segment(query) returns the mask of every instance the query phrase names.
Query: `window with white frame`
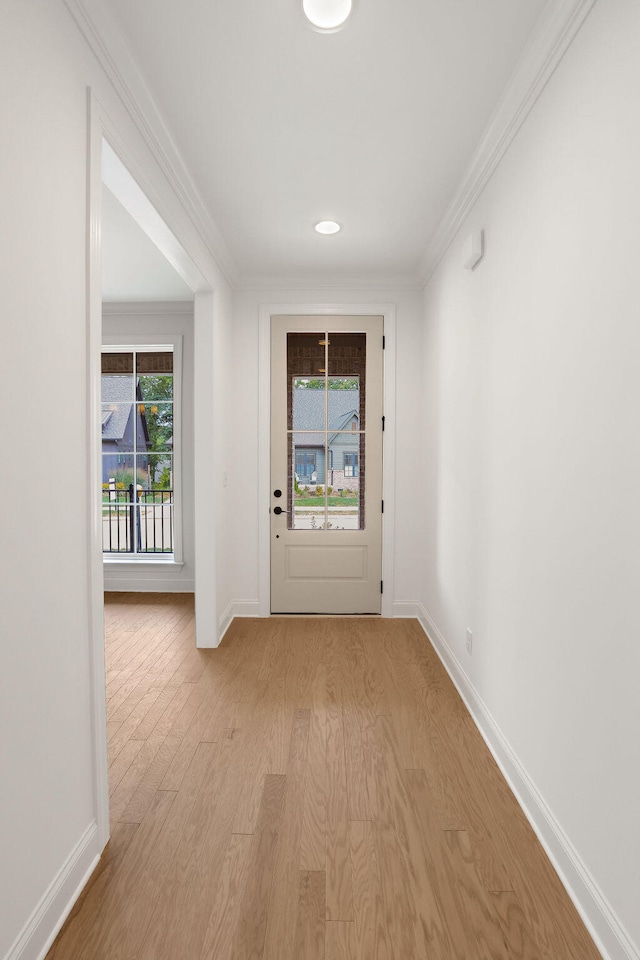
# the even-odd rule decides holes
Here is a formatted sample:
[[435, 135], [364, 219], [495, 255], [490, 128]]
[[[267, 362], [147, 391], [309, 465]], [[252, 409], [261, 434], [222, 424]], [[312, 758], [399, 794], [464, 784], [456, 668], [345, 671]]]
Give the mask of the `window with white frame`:
[[344, 453], [344, 477], [358, 477], [359, 473], [358, 460], [358, 453]]
[[295, 468], [297, 476], [301, 479], [308, 480], [312, 476], [316, 469], [316, 452], [298, 448], [296, 451], [296, 464]]
[[102, 535], [104, 556], [126, 560], [146, 558], [174, 560], [177, 552], [176, 531], [179, 460], [176, 441], [176, 344], [158, 345], [116, 345], [103, 347], [101, 379], [102, 403], [101, 417], [102, 463]]

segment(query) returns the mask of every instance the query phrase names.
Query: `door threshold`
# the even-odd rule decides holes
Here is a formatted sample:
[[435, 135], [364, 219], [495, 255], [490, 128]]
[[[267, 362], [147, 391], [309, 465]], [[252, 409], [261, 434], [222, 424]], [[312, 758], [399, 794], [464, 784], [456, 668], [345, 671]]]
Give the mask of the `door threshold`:
[[381, 617], [381, 613], [296, 613], [277, 613], [271, 612], [268, 616], [274, 617], [323, 618], [333, 618], [337, 617], [346, 618], [364, 618]]

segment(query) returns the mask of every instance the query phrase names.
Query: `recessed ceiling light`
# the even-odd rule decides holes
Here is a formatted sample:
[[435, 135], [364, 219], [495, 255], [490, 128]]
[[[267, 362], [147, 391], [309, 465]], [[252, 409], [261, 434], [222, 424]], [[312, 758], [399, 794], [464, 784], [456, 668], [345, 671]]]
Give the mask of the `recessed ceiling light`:
[[353, 0], [302, 0], [303, 12], [312, 25], [318, 30], [326, 32], [331, 32], [340, 28], [347, 20], [352, 12]]
[[319, 234], [328, 235], [335, 234], [341, 230], [341, 225], [335, 221], [329, 220], [321, 221], [315, 224], [314, 228]]

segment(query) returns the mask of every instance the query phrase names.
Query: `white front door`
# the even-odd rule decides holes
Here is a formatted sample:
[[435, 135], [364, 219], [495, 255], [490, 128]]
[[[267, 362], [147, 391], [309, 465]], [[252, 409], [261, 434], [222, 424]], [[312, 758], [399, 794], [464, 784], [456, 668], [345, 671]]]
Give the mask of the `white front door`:
[[283, 317], [271, 319], [271, 613], [379, 614], [381, 610], [383, 317]]

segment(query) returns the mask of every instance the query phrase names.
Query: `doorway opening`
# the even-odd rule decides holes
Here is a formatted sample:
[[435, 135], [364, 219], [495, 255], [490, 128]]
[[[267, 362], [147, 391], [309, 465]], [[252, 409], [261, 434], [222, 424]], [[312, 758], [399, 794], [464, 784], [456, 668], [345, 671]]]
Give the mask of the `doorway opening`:
[[[197, 335], [208, 338], [213, 316], [213, 283], [199, 268], [147, 197], [153, 192], [170, 210], [174, 195], [161, 184], [150, 186], [133, 178], [126, 163], [126, 154], [116, 153], [111, 144], [118, 141], [113, 125], [92, 92], [88, 91], [90, 120], [88, 233], [89, 243], [87, 358], [88, 371], [87, 390], [89, 468], [89, 577], [94, 774], [99, 845], [102, 849], [109, 838], [109, 790], [107, 744], [107, 679], [105, 671], [103, 513], [105, 495], [111, 507], [111, 484], [106, 494], [103, 485], [103, 438], [102, 379], [103, 313], [119, 311], [126, 301], [126, 315], [140, 324], [156, 323], [149, 306], [152, 302], [159, 312], [158, 335], [144, 338], [139, 329], [130, 338], [136, 351], [158, 355], [169, 345], [172, 349], [172, 364], [181, 357], [175, 342], [188, 343], [183, 328], [172, 341], [167, 305], [190, 327], [192, 352], [195, 357]], [[174, 393], [170, 418], [167, 397], [136, 398], [131, 423], [142, 429], [134, 454], [140, 454], [142, 439], [147, 445], [147, 475], [152, 478], [151, 489], [161, 488], [160, 519], [156, 503], [151, 508], [154, 515], [151, 532], [147, 531], [147, 548], [160, 528], [161, 547], [163, 519], [167, 535], [167, 491], [176, 496], [176, 468], [175, 428], [179, 398]], [[150, 596], [153, 585], [139, 582], [151, 571], [149, 551], [137, 550], [138, 565], [129, 561], [120, 582], [110, 580], [110, 589], [138, 589]], [[172, 563], [185, 570], [187, 559], [178, 555], [176, 544], [186, 542], [180, 531], [177, 501], [170, 502], [171, 545]], [[215, 608], [206, 601], [198, 628], [205, 638], [215, 637]], [[203, 403], [198, 425], [209, 431], [212, 405]], [[195, 390], [206, 380], [194, 363], [189, 374]], [[194, 482], [193, 449], [183, 459], [183, 480], [190, 469]], [[110, 346], [128, 344], [121, 330], [111, 330]], [[134, 539], [142, 543], [142, 526], [134, 521]], [[166, 375], [166, 370], [155, 369], [145, 372], [157, 378]], [[143, 404], [147, 430], [137, 413]], [[126, 324], [128, 318], [122, 315], [109, 323]], [[165, 429], [169, 420], [173, 420], [171, 438]], [[167, 556], [154, 561], [168, 568]], [[195, 576], [190, 591], [197, 596]], [[149, 419], [156, 418], [155, 430], [150, 428]], [[209, 544], [208, 554], [213, 557], [213, 544]], [[136, 469], [144, 466], [144, 453]], [[180, 519], [186, 518], [183, 504]], [[114, 476], [115, 498], [118, 479]], [[151, 450], [154, 443], [163, 447]]]

